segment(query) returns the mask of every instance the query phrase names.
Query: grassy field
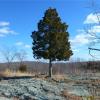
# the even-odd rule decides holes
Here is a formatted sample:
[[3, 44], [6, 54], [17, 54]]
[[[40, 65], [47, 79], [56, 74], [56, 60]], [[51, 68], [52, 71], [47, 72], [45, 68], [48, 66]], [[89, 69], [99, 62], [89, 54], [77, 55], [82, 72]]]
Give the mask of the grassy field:
[[[7, 85], [8, 91], [9, 89], [10, 84], [12, 88], [14, 88], [12, 84], [9, 83], [10, 79], [15, 85], [14, 81], [12, 81], [12, 79], [17, 81], [18, 79], [22, 79], [24, 81], [31, 81], [27, 78], [31, 78], [33, 81], [38, 79], [44, 81], [48, 82], [50, 83], [52, 88], [55, 83], [55, 86], [61, 88], [62, 90], [63, 91], [58, 90], [60, 91], [59, 96], [59, 98], [61, 97], [65, 99], [63, 100], [100, 100], [100, 71], [97, 69], [95, 69], [95, 64], [94, 66], [92, 65], [90, 69], [90, 67], [86, 62], [70, 63], [54, 63], [53, 66], [53, 75], [51, 80], [49, 80], [48, 76], [47, 78], [48, 74], [48, 65], [47, 63], [33, 62], [25, 62], [25, 63], [27, 66], [27, 71], [23, 72], [19, 71], [19, 63], [12, 63], [9, 69], [8, 70], [7, 65], [6, 63], [2, 64], [0, 64], [0, 77], [9, 77], [8, 79], [6, 78], [2, 79], [0, 83], [1, 87], [5, 88], [6, 85]], [[0, 90], [0, 97], [2, 97], [1, 93], [2, 93], [3, 90]], [[32, 81], [28, 84], [33, 84]], [[2, 96], [6, 97], [8, 96], [4, 95]], [[9, 84], [4, 84], [6, 83], [4, 82], [8, 83]], [[26, 92], [29, 93], [30, 93], [30, 91]], [[22, 83], [22, 82], [18, 83], [21, 84]], [[48, 90], [48, 91], [49, 92], [51, 90]], [[23, 82], [26, 83], [24, 85], [28, 83]], [[57, 99], [60, 100], [62, 100], [61, 99]], [[13, 95], [12, 98], [14, 97]], [[47, 87], [49, 88], [49, 86]], [[29, 88], [28, 86], [27, 88]], [[96, 66], [97, 68], [97, 65]], [[8, 80], [5, 80], [6, 79]], [[38, 89], [38, 86], [37, 87]], [[16, 88], [17, 89], [17, 86]], [[19, 97], [20, 99], [20, 96]]]

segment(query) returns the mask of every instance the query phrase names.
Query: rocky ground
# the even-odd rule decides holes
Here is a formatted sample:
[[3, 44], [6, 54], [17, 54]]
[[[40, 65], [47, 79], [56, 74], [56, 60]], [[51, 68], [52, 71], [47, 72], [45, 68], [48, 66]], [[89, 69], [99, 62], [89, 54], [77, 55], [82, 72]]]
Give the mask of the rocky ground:
[[96, 75], [98, 76], [93, 77], [90, 75], [91, 77], [84, 76], [84, 77], [74, 75], [76, 76], [69, 75], [71, 76], [69, 76], [67, 75], [65, 79], [61, 80], [53, 79], [46, 78], [46, 79], [39, 78], [35, 78], [13, 79], [3, 80], [3, 78], [0, 82], [0, 100], [88, 100], [100, 100], [100, 76]]

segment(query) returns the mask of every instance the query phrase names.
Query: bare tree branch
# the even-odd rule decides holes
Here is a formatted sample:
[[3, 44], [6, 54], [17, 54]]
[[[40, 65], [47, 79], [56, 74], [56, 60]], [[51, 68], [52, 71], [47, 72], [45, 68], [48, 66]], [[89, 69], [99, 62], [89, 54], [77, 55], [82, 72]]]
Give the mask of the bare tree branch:
[[90, 48], [87, 49], [92, 50], [100, 51], [100, 49]]
[[25, 50], [21, 50], [16, 53], [16, 57], [20, 63], [20, 65], [23, 64], [23, 63], [27, 56], [27, 54]]
[[11, 47], [4, 47], [1, 51], [1, 53], [7, 63], [7, 67], [9, 68], [11, 64], [14, 60], [16, 57], [16, 49], [13, 47], [9, 48]]
[[[95, 24], [96, 23], [91, 24], [87, 24], [89, 25], [84, 28], [84, 29], [86, 33], [92, 36], [91, 39], [91, 43], [93, 41], [94, 45], [92, 46], [95, 46], [98, 42], [99, 44], [100, 36], [99, 37], [97, 33], [94, 29], [93, 31], [93, 26], [97, 25], [100, 26], [100, 13], [97, 9], [97, 6], [95, 1], [93, 0], [91, 0], [90, 8], [89, 6], [88, 8], [92, 9], [93, 13], [97, 18], [97, 23]], [[98, 58], [92, 55], [94, 54], [91, 54], [91, 51], [100, 51], [100, 49], [90, 47], [88, 48], [89, 50], [89, 54], [94, 58]], [[96, 41], [95, 43], [94, 41], [95, 39]]]

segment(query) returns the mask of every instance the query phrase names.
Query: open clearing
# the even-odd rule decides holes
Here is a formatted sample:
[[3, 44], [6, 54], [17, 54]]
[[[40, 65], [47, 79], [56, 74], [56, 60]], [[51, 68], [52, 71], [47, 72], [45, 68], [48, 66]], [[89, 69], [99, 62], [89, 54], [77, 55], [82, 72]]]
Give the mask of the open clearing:
[[53, 79], [45, 78], [44, 77], [44, 76], [36, 78], [37, 77], [31, 77], [16, 79], [2, 79], [0, 82], [0, 100], [100, 100], [100, 73], [88, 73], [83, 75], [81, 72], [81, 75], [69, 75], [67, 74], [63, 76], [59, 75], [53, 76]]

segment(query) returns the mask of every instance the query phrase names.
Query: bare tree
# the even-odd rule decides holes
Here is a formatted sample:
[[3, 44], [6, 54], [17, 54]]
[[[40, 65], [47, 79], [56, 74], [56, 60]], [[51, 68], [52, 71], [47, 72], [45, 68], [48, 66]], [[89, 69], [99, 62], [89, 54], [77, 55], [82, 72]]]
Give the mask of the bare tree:
[[16, 56], [16, 48], [12, 47], [4, 47], [1, 51], [1, 53], [5, 61], [6, 63], [7, 61], [7, 66], [9, 70], [9, 66], [10, 67], [12, 62], [15, 60]]
[[23, 64], [25, 59], [26, 59], [27, 55], [27, 54], [25, 50], [21, 50], [16, 53], [16, 57], [20, 63], [21, 66]]
[[[100, 58], [100, 57], [98, 57], [100, 53], [100, 46], [97, 45], [100, 45], [100, 31], [98, 31], [98, 29], [100, 30], [100, 7], [99, 9], [97, 3], [96, 5], [96, 0], [95, 1], [93, 0], [89, 1], [91, 2], [88, 8], [92, 10], [92, 14], [93, 14], [95, 18], [95, 22], [94, 23], [90, 23], [86, 24], [85, 31], [90, 37], [90, 43], [88, 49], [89, 49], [89, 53], [92, 57], [98, 59], [96, 58]], [[95, 83], [90, 85], [88, 85], [88, 90], [91, 95], [92, 95], [92, 99], [95, 100], [95, 97], [98, 96], [98, 90], [97, 92], [98, 84], [99, 84], [94, 78]], [[92, 78], [92, 74], [95, 78], [95, 72], [96, 74], [95, 70], [97, 66], [96, 63], [97, 62], [91, 61], [93, 62], [87, 62], [87, 67], [91, 68], [93, 71], [91, 75]], [[94, 27], [97, 28], [97, 29], [94, 29]]]
[[[99, 27], [97, 26], [99, 26], [100, 29], [100, 12], [98, 6], [94, 0], [91, 0], [90, 6], [87, 8], [91, 9], [96, 19], [96, 23], [87, 24], [85, 28], [84, 29], [86, 33], [90, 35], [91, 40], [90, 44], [88, 48], [89, 50], [89, 54], [94, 58], [98, 58], [96, 56], [98, 55], [94, 55], [93, 52], [93, 51], [97, 51], [95, 52], [100, 51], [100, 48], [95, 47], [98, 45], [96, 44], [100, 44], [100, 36], [97, 31], [92, 28], [95, 26]], [[100, 33], [100, 32], [99, 31], [99, 33]]]

